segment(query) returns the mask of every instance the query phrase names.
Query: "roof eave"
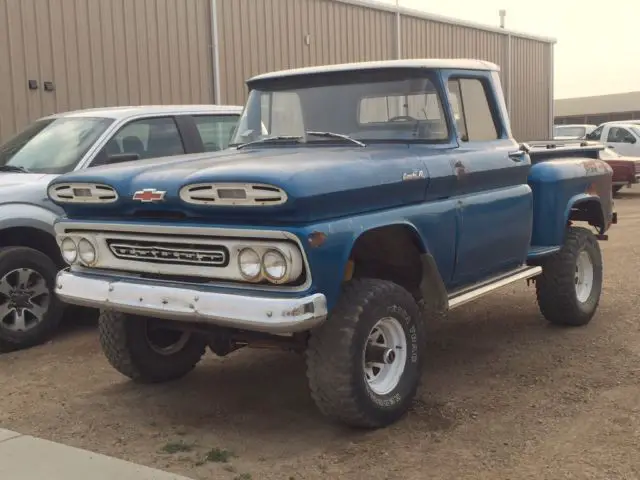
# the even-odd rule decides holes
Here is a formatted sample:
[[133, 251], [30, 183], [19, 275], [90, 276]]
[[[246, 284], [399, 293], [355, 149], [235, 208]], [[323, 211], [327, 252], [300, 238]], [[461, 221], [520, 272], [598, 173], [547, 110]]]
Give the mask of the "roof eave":
[[369, 8], [374, 10], [385, 11], [395, 13], [399, 11], [401, 15], [453, 25], [467, 27], [483, 31], [491, 32], [505, 35], [509, 35], [520, 38], [538, 41], [550, 44], [557, 44], [557, 39], [553, 37], [540, 36], [514, 30], [510, 30], [478, 23], [430, 13], [401, 6], [399, 7], [375, 0], [336, 0], [337, 2]]

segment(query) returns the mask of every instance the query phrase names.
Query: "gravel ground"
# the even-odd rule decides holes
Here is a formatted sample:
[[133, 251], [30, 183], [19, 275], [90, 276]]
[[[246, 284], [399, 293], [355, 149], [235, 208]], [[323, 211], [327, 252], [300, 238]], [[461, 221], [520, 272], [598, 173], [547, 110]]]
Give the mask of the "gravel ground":
[[292, 354], [264, 351], [239, 351], [222, 360], [209, 354], [196, 371], [180, 382], [158, 386], [136, 386], [115, 372], [102, 356], [93, 324], [70, 327], [50, 344], [0, 357], [0, 426], [201, 479], [306, 479], [317, 478], [390, 479], [636, 479], [640, 477], [640, 388], [637, 364], [640, 354], [640, 330], [636, 310], [639, 303], [636, 277], [640, 251], [640, 188], [625, 190], [615, 202], [621, 222], [610, 231], [610, 241], [602, 243], [605, 261], [605, 288], [599, 312], [587, 328], [565, 329], [550, 327], [539, 314], [532, 289], [521, 283], [454, 311], [448, 321], [430, 326], [429, 362], [422, 392], [411, 413], [392, 428], [371, 432], [354, 432], [327, 423], [316, 411], [307, 391], [302, 359]]

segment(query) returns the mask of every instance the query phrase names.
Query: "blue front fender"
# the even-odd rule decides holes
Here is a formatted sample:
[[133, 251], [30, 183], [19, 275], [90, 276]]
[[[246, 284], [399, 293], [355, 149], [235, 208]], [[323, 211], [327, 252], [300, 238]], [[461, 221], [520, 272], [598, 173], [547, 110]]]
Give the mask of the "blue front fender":
[[[349, 218], [317, 224], [296, 232], [304, 247], [310, 267], [313, 281], [311, 289], [315, 292], [321, 292], [327, 297], [328, 307], [332, 309], [340, 296], [342, 283], [345, 277], [346, 267], [356, 242], [366, 233], [379, 228], [399, 226], [410, 230], [418, 242], [418, 246], [423, 254], [429, 254], [430, 250], [425, 239], [421, 236], [417, 227], [411, 222], [407, 220], [395, 221], [388, 221], [385, 214], [378, 213], [355, 218]], [[322, 246], [312, 247], [309, 241], [309, 236], [315, 232], [321, 232], [327, 236]], [[393, 215], [397, 220], [397, 212]]]

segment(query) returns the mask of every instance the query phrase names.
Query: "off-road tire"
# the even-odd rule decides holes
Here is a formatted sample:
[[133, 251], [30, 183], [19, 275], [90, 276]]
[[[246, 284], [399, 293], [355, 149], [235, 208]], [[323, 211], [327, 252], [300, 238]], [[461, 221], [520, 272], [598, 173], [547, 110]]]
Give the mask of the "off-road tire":
[[[321, 412], [333, 420], [353, 427], [378, 428], [394, 423], [408, 411], [419, 387], [423, 366], [425, 343], [425, 324], [416, 301], [409, 292], [392, 282], [374, 279], [354, 279], [344, 285], [341, 297], [329, 318], [311, 333], [306, 353], [307, 373], [312, 397]], [[404, 372], [395, 389], [383, 396], [376, 394], [369, 386], [365, 378], [363, 368], [363, 354], [370, 331], [381, 318], [393, 317], [401, 324], [406, 337], [407, 355]]]
[[[543, 272], [536, 280], [536, 289], [538, 304], [543, 316], [552, 324], [567, 326], [582, 326], [588, 324], [593, 317], [599, 304], [602, 289], [603, 277], [603, 265], [601, 251], [597, 240], [593, 234], [587, 229], [579, 227], [568, 227], [566, 234], [565, 241], [560, 251], [554, 254], [543, 263]], [[576, 266], [579, 254], [584, 250], [589, 254], [593, 267], [593, 283], [590, 294], [585, 302], [580, 302], [577, 296], [575, 282]]]
[[107, 310], [102, 310], [98, 322], [99, 337], [102, 349], [108, 361], [117, 371], [138, 383], [161, 383], [181, 378], [193, 370], [205, 352], [206, 342], [201, 336], [191, 335], [184, 347], [178, 352], [168, 355], [159, 354], [150, 347], [146, 334], [147, 322], [155, 320]]
[[64, 307], [55, 294], [55, 282], [58, 269], [55, 263], [45, 254], [37, 250], [25, 247], [5, 247], [0, 250], [0, 278], [13, 270], [28, 268], [37, 272], [44, 278], [50, 294], [48, 309], [39, 324], [31, 329], [24, 332], [13, 332], [0, 326], [0, 352], [8, 352], [27, 348], [44, 343], [54, 335], [58, 328], [64, 312]]

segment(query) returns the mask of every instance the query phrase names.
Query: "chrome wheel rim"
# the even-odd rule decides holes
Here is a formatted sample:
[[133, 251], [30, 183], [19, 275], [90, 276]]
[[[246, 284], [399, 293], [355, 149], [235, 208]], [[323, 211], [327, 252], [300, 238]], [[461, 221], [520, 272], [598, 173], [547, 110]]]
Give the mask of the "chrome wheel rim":
[[378, 395], [386, 395], [393, 391], [398, 385], [404, 372], [407, 356], [407, 340], [405, 332], [399, 321], [392, 317], [387, 317], [378, 321], [369, 334], [363, 354], [363, 369], [365, 380], [372, 391]]
[[34, 270], [26, 268], [11, 270], [0, 279], [0, 327], [13, 332], [26, 332], [35, 328], [43, 321], [51, 301], [51, 293], [42, 274]]
[[594, 275], [594, 269], [591, 257], [587, 251], [583, 250], [579, 253], [577, 260], [574, 280], [577, 298], [579, 302], [584, 303], [589, 299], [593, 287]]

